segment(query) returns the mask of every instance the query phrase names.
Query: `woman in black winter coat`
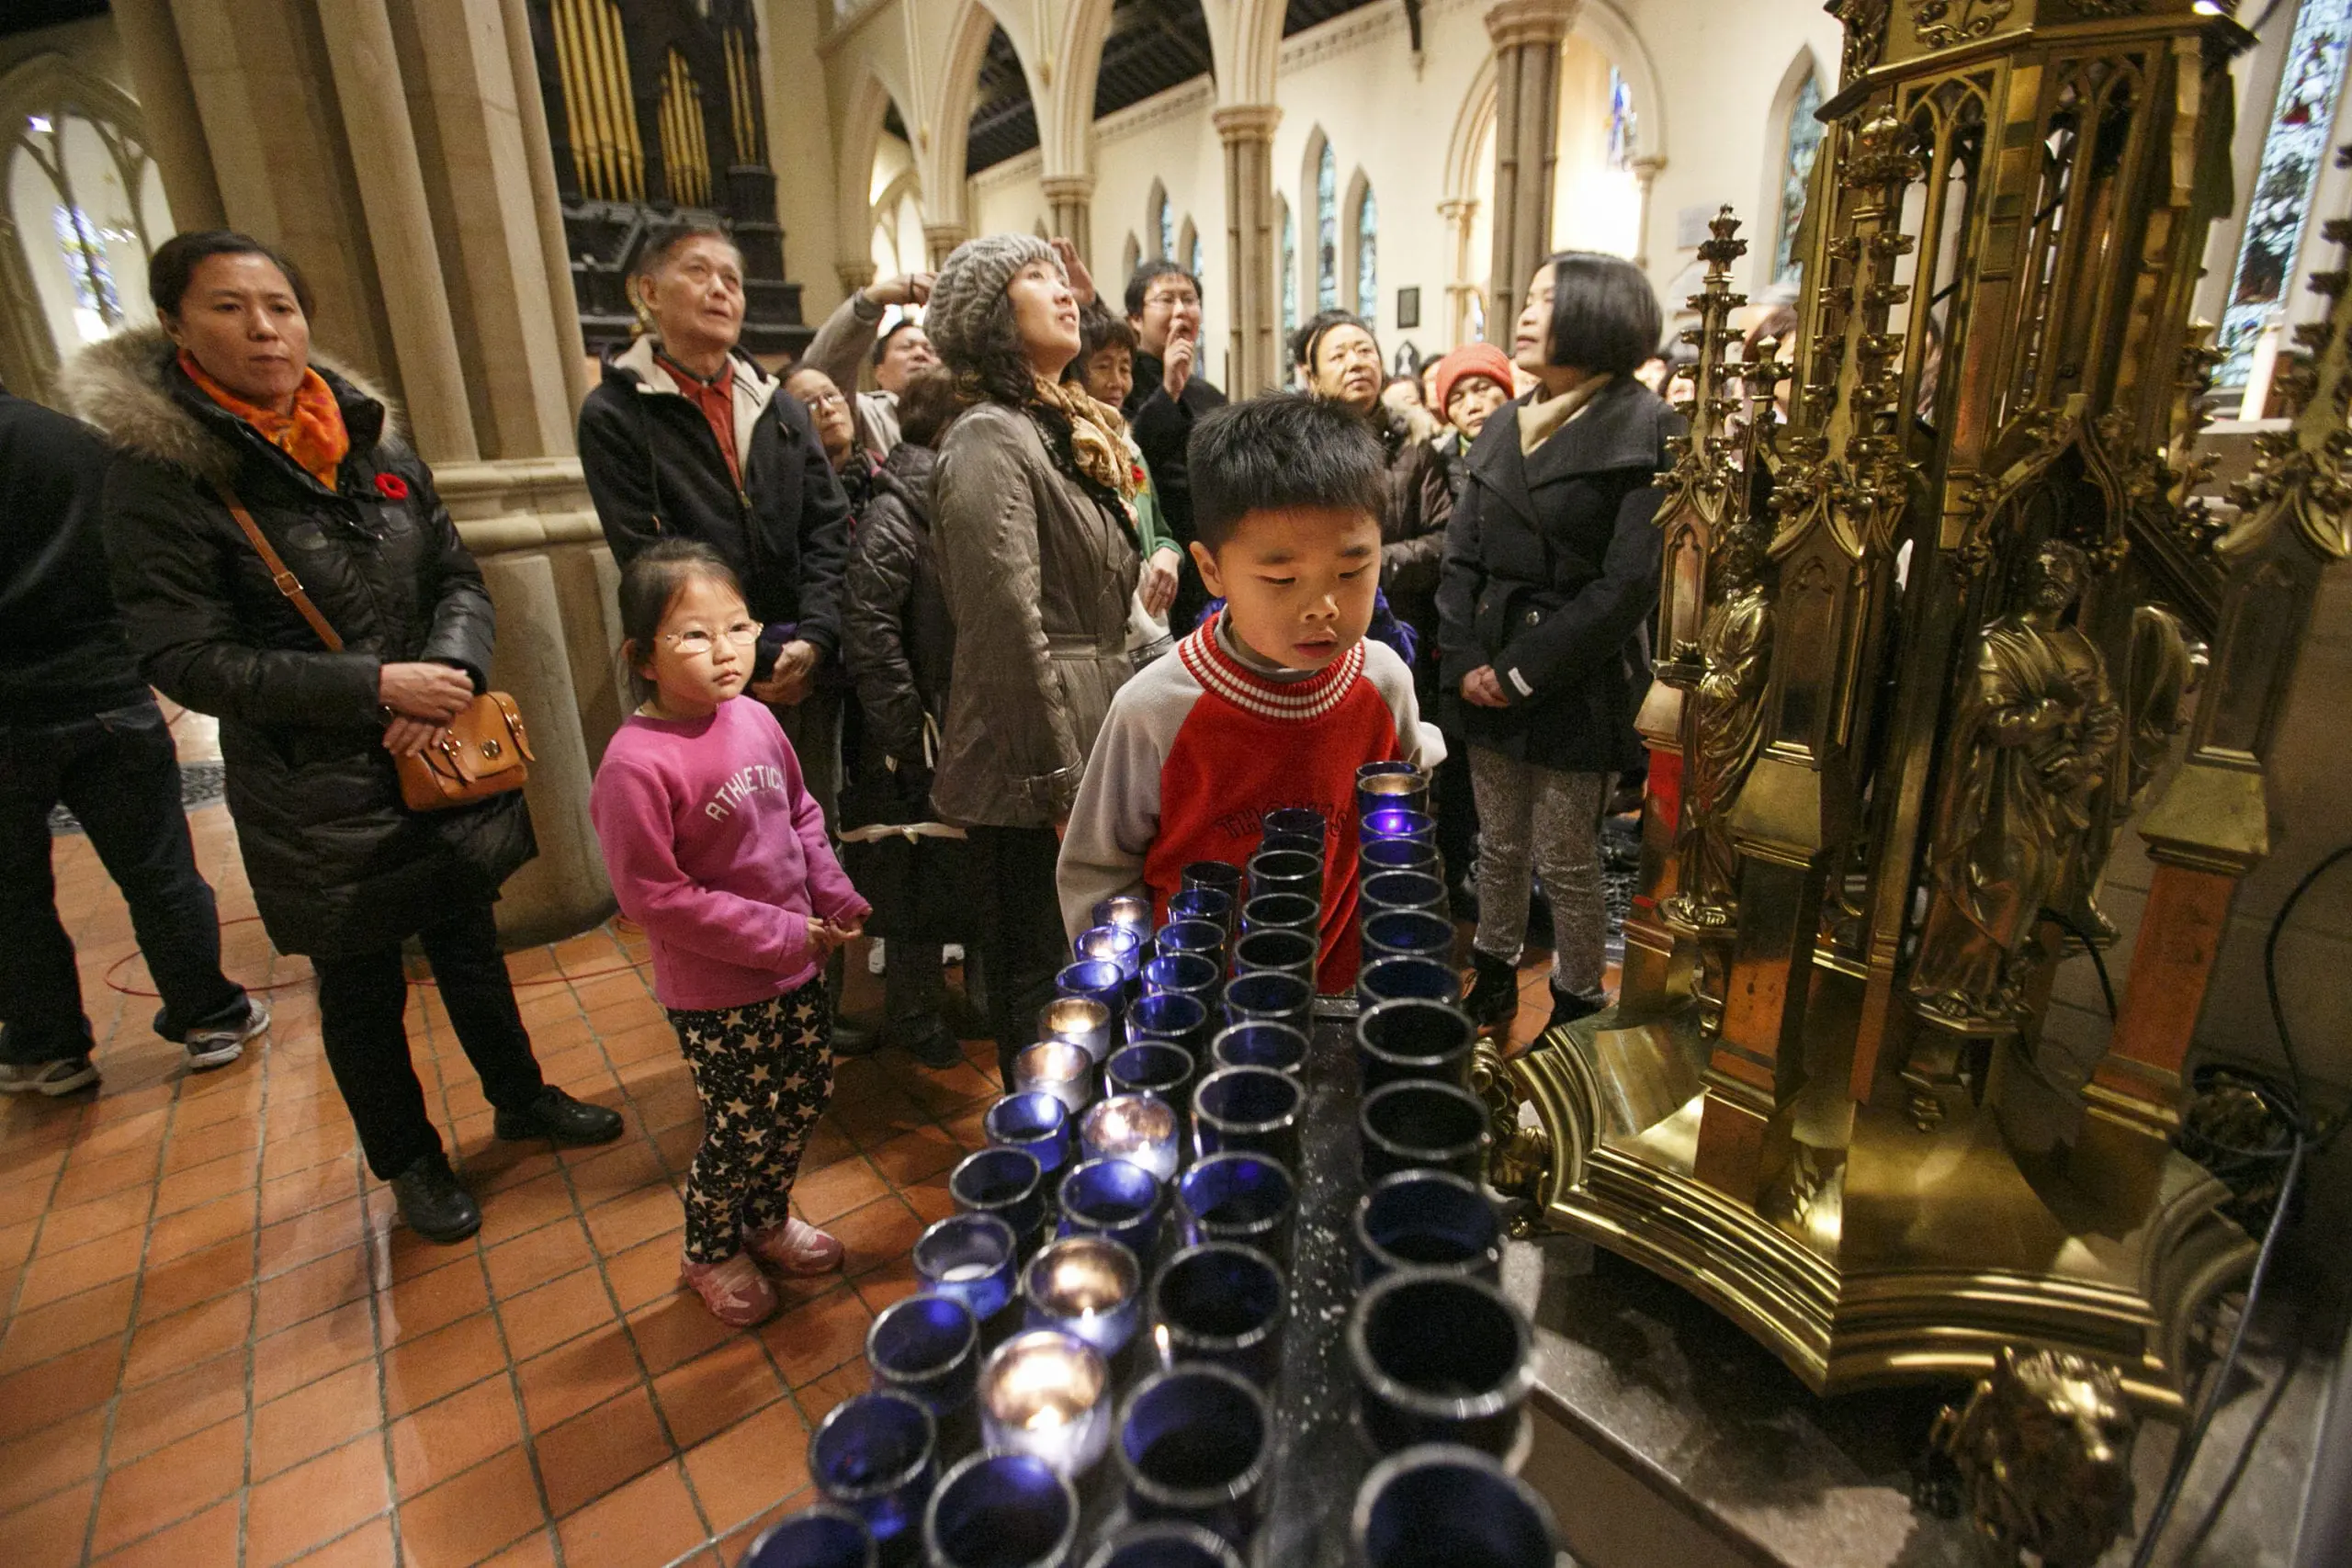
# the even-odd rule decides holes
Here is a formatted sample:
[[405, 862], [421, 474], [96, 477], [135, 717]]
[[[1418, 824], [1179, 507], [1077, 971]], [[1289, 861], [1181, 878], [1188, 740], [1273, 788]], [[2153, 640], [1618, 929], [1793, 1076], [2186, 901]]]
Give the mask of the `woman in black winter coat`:
[[927, 1067], [953, 1067], [964, 1060], [955, 1033], [943, 1016], [942, 945], [967, 940], [970, 892], [965, 832], [940, 821], [929, 796], [947, 703], [956, 637], [933, 542], [932, 484], [938, 443], [959, 406], [955, 377], [936, 367], [911, 377], [898, 398], [899, 442], [873, 476], [872, 493], [857, 522], [844, 584], [842, 652], [857, 697], [862, 722], [840, 808], [844, 868], [876, 907], [867, 930], [887, 941], [885, 1043], [901, 1044]]
[[1467, 454], [1468, 483], [1448, 526], [1440, 591], [1441, 677], [1467, 750], [1480, 829], [1476, 982], [1465, 1005], [1482, 1028], [1508, 1029], [1517, 1009], [1516, 976], [1534, 870], [1540, 869], [1555, 914], [1554, 1025], [1602, 1007], [1604, 921], [1597, 837], [1612, 773], [1631, 768], [1641, 757], [1633, 720], [1640, 697], [1625, 652], [1657, 601], [1662, 551], [1653, 523], [1668, 443], [1686, 423], [1631, 375], [1660, 339], [1660, 308], [1641, 272], [1616, 257], [1569, 252], [1548, 259], [1535, 274], [1516, 328], [1515, 360], [1541, 384], [1491, 417]]
[[[392, 429], [383, 399], [309, 354], [309, 295], [293, 265], [247, 236], [216, 231], [175, 236], [153, 254], [149, 285], [163, 330], [123, 333], [85, 353], [72, 378], [77, 406], [117, 446], [102, 503], [113, 585], [145, 679], [178, 703], [220, 716], [228, 801], [262, 921], [277, 950], [312, 957], [325, 1052], [374, 1173], [391, 1182], [403, 1219], [430, 1240], [457, 1241], [480, 1227], [480, 1212], [451, 1171], [409, 1056], [401, 942], [418, 936], [503, 1138], [594, 1144], [618, 1136], [620, 1118], [542, 1082], [498, 947], [492, 906], [501, 884], [536, 852], [521, 795], [424, 815], [402, 806], [393, 753], [423, 750], [487, 683], [494, 630], [491, 601], [424, 464]], [[230, 510], [234, 497], [345, 646], [331, 653], [279, 586]]]

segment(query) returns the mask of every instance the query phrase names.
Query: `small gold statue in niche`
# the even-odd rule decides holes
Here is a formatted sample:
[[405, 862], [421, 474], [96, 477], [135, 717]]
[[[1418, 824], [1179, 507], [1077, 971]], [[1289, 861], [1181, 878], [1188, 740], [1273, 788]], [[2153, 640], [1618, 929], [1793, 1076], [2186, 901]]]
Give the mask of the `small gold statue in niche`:
[[2062, 621], [2084, 584], [2087, 558], [2073, 544], [2050, 539], [2036, 549], [2023, 572], [2022, 606], [1985, 626], [1962, 681], [1950, 731], [1954, 740], [1929, 852], [1932, 898], [1910, 980], [1910, 994], [1930, 1018], [2005, 1028], [2021, 1016], [2022, 964], [2042, 909], [2073, 878], [2121, 725], [2098, 650], [2086, 635]]
[[1682, 889], [1670, 902], [1669, 916], [1695, 928], [1728, 925], [1737, 874], [1737, 851], [1729, 829], [1730, 813], [1761, 748], [1764, 697], [1770, 676], [1770, 603], [1763, 579], [1764, 547], [1757, 528], [1742, 525], [1723, 535], [1713, 566], [1724, 586], [1724, 595], [1708, 609], [1700, 637], [1702, 673], [1692, 692], [1695, 739], [1690, 750], [1681, 830]]

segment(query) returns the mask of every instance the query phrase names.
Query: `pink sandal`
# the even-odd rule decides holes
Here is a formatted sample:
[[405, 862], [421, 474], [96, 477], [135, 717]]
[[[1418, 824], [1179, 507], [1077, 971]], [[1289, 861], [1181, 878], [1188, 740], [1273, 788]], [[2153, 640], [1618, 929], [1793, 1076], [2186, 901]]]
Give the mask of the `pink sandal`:
[[740, 1252], [716, 1263], [682, 1262], [681, 1283], [695, 1292], [714, 1316], [729, 1326], [743, 1328], [754, 1327], [773, 1315], [780, 1303], [774, 1288], [748, 1252]]
[[746, 1250], [782, 1275], [796, 1277], [820, 1275], [842, 1268], [845, 1250], [840, 1240], [796, 1217], [789, 1217], [783, 1224], [746, 1235]]

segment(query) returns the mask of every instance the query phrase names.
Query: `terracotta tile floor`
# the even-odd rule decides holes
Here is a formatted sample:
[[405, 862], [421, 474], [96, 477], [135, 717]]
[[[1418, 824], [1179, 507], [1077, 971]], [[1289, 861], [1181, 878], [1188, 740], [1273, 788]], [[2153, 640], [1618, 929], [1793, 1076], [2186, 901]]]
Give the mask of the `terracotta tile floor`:
[[[490, 1112], [430, 988], [417, 990], [408, 1017], [421, 1076], [486, 1218], [478, 1238], [448, 1248], [423, 1244], [396, 1224], [388, 1190], [367, 1175], [321, 1052], [308, 964], [273, 955], [256, 925], [225, 810], [192, 814], [199, 861], [220, 898], [230, 972], [273, 989], [274, 1030], [232, 1067], [198, 1077], [146, 1025], [154, 1003], [107, 986], [145, 987], [124, 907], [84, 839], [56, 841], [61, 911], [78, 945], [104, 1087], [61, 1101], [10, 1096], [0, 1118], [0, 1563], [25, 1568], [84, 1562], [518, 1564], [643, 1568], [733, 1562], [762, 1523], [806, 1500], [805, 1437], [837, 1400], [865, 1386], [862, 1342], [873, 1312], [914, 1288], [909, 1251], [923, 1225], [949, 1211], [946, 1168], [980, 1141], [978, 1114], [995, 1090], [992, 1045], [968, 1042], [966, 1066], [930, 1074], [898, 1054], [841, 1065], [833, 1104], [808, 1149], [795, 1207], [847, 1243], [846, 1274], [786, 1287], [787, 1310], [753, 1335], [726, 1331], [674, 1287], [682, 1222], [675, 1191], [701, 1131], [692, 1086], [640, 969], [641, 940], [609, 928], [509, 958], [540, 1058], [552, 1080], [625, 1113], [629, 1133], [618, 1145], [562, 1154], [492, 1141]], [[1548, 1013], [1541, 968], [1531, 964], [1519, 1033], [1531, 1035]]]

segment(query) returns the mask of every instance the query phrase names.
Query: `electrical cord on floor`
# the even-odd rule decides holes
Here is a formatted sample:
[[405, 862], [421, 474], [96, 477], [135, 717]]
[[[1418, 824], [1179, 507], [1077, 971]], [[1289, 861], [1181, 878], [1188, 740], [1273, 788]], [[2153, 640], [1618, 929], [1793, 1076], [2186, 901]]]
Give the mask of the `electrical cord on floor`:
[[2132, 1560], [2131, 1568], [2147, 1568], [2236, 1369], [2266, 1280], [2310, 1154], [2325, 1151], [2344, 1126], [2346, 1113], [2341, 1112], [2324, 1127], [2312, 1122], [2307, 1086], [2279, 989], [2278, 958], [2279, 942], [2293, 910], [2324, 874], [2352, 856], [2352, 844], [2345, 844], [2324, 856], [2303, 876], [2282, 903], [2268, 930], [2264, 947], [2264, 976], [2269, 1009], [2290, 1079], [2293, 1104], [2287, 1111], [2293, 1134], [2287, 1168], [2247, 1285], [2244, 1305], [2222, 1359], [2215, 1368], [2195, 1418], [2174, 1454], [2156, 1504]]

